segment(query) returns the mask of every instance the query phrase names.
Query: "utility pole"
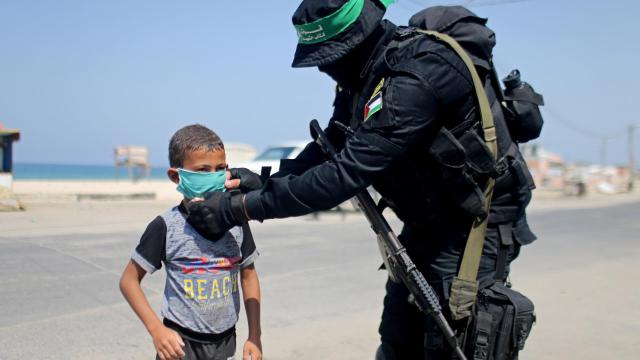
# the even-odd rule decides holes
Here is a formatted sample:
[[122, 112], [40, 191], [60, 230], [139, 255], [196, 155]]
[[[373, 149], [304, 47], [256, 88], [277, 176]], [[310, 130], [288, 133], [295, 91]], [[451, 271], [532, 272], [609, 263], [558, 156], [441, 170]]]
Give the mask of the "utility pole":
[[628, 126], [628, 140], [629, 162], [629, 173], [628, 192], [632, 192], [634, 188], [635, 172], [636, 172], [635, 163], [635, 153], [634, 136], [634, 132], [638, 125], [632, 125], [634, 124]]

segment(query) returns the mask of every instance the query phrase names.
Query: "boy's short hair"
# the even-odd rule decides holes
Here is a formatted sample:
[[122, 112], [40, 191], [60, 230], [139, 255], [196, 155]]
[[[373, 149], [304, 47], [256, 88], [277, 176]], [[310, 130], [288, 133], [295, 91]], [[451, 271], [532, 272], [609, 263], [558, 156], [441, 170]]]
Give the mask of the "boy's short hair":
[[192, 124], [184, 127], [178, 130], [171, 138], [169, 145], [169, 162], [171, 167], [181, 167], [187, 153], [192, 151], [203, 150], [211, 151], [224, 150], [223, 142], [215, 132], [204, 126], [199, 124]]

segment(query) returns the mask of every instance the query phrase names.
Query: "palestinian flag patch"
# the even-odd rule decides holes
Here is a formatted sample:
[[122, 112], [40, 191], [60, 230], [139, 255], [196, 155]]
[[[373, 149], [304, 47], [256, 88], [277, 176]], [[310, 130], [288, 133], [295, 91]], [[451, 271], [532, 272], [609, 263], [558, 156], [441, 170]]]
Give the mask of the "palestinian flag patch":
[[377, 112], [382, 109], [383, 105], [382, 94], [382, 92], [378, 92], [369, 100], [364, 109], [364, 121], [367, 121], [369, 117], [370, 117]]

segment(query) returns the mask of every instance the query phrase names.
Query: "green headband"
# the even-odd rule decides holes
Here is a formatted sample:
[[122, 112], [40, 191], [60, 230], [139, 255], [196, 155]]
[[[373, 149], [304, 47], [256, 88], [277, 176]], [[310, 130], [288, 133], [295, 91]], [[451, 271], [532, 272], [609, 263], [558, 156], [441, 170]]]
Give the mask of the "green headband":
[[[313, 44], [322, 42], [334, 37], [339, 34], [356, 21], [363, 9], [365, 0], [348, 0], [342, 7], [333, 13], [327, 16], [306, 24], [294, 25], [298, 35], [298, 42], [301, 44]], [[377, 0], [386, 8], [396, 0]]]

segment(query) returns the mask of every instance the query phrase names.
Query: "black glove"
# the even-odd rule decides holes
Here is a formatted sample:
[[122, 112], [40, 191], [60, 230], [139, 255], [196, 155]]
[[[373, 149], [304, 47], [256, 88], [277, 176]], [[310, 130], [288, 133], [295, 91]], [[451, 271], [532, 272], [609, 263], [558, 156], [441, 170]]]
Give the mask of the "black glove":
[[263, 184], [260, 176], [257, 174], [245, 168], [231, 168], [229, 171], [232, 179], [239, 179], [240, 181], [239, 190], [244, 193], [254, 190], [258, 190], [262, 188]]
[[243, 204], [243, 199], [244, 195], [237, 192], [212, 192], [206, 196], [205, 200], [189, 203], [187, 206], [188, 213], [187, 222], [196, 229], [199, 234], [210, 240], [216, 240], [220, 238], [230, 229], [248, 221], [249, 219]]

